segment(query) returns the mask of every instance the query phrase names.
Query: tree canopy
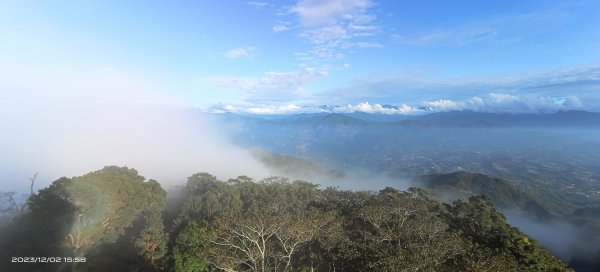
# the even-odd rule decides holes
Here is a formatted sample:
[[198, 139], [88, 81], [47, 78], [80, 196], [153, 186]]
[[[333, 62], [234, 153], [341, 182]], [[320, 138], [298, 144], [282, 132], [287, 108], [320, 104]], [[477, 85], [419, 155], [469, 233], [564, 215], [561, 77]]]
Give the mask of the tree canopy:
[[26, 211], [3, 228], [0, 256], [68, 256], [85, 258], [86, 262], [68, 263], [11, 263], [4, 267], [14, 271], [254, 271], [542, 271], [570, 271], [564, 263], [519, 230], [509, 225], [488, 196], [475, 196], [449, 204], [444, 204], [432, 198], [426, 190], [418, 188], [401, 191], [390, 187], [377, 191], [347, 191], [332, 187], [324, 188], [306, 181], [293, 181], [280, 177], [272, 177], [257, 181], [245, 176], [222, 181], [207, 173], [197, 173], [191, 176], [179, 195], [169, 195], [181, 199], [175, 207], [167, 208], [167, 194], [156, 180], [147, 180], [131, 168], [110, 166], [78, 177], [61, 178], [28, 199]]

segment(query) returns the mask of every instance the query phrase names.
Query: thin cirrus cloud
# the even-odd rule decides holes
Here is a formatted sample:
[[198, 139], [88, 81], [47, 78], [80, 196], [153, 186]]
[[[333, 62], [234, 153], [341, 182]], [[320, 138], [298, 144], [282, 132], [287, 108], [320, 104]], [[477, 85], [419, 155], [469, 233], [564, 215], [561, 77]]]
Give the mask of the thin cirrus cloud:
[[580, 3], [570, 2], [564, 4], [534, 11], [510, 14], [499, 14], [480, 19], [473, 22], [415, 33], [395, 33], [390, 36], [392, 42], [403, 45], [420, 46], [453, 46], [457, 47], [487, 42], [503, 43], [518, 42], [528, 37], [532, 37], [535, 33], [545, 33], [550, 26], [556, 27], [556, 25], [573, 15], [571, 10], [579, 8]]
[[235, 59], [249, 57], [256, 55], [256, 48], [254, 47], [244, 47], [242, 48], [235, 48], [228, 50], [225, 54], [226, 57], [231, 59]]
[[290, 30], [291, 28], [287, 26], [282, 24], [277, 24], [279, 25], [276, 25], [272, 27], [272, 31], [276, 33]]
[[289, 101], [301, 100], [309, 96], [304, 87], [309, 83], [320, 77], [327, 75], [328, 72], [326, 68], [319, 68], [307, 67], [302, 70], [283, 72], [267, 72], [259, 77], [225, 76], [212, 77], [207, 80], [212, 86], [223, 89], [227, 89], [240, 92], [244, 96], [244, 100], [259, 103]]
[[300, 37], [306, 40], [312, 44], [312, 48], [307, 52], [298, 54], [302, 60], [307, 61], [329, 60], [343, 58], [343, 54], [340, 50], [345, 48], [358, 47], [362, 44], [379, 44], [374, 40], [365, 41], [360, 39], [370, 38], [373, 39], [380, 27], [376, 23], [377, 18], [372, 10], [373, 3], [369, 0], [329, 0], [323, 1], [299, 0], [297, 4], [290, 8], [288, 13], [297, 16], [301, 30]]
[[[285, 16], [295, 16], [296, 22], [292, 22], [286, 18], [279, 21], [271, 29], [273, 33], [295, 30], [299, 30], [298, 36], [308, 41], [310, 46], [307, 52], [298, 53], [294, 55], [301, 60], [300, 69], [289, 71], [269, 71], [258, 77], [246, 76], [221, 76], [209, 78], [208, 83], [214, 87], [236, 91], [242, 94], [244, 101], [252, 101], [256, 103], [306, 100], [312, 95], [304, 89], [307, 84], [328, 75], [328, 68], [331, 60], [336, 60], [344, 57], [343, 50], [350, 48], [379, 48], [383, 47], [380, 43], [372, 39], [380, 27], [375, 23], [376, 17], [371, 10], [373, 4], [371, 0], [330, 0], [320, 1], [300, 0], [291, 7], [286, 8]], [[224, 54], [227, 58], [236, 59], [254, 56], [256, 52], [255, 47], [241, 47], [229, 50]], [[247, 2], [253, 6], [267, 6], [260, 2]]]
[[498, 32], [496, 29], [489, 27], [479, 27], [475, 28], [468, 28], [452, 29], [443, 31], [439, 31], [417, 35], [410, 36], [406, 35], [394, 34], [391, 36], [393, 41], [399, 44], [414, 45], [424, 46], [435, 45], [460, 46], [475, 43], [494, 40], [498, 36]]
[[267, 2], [250, 1], [246, 3], [248, 5], [254, 7], [258, 9], [269, 6], [270, 4]]
[[422, 101], [453, 98], [455, 100], [460, 100], [491, 93], [504, 93], [518, 95], [557, 97], [568, 97], [576, 94], [583, 99], [598, 97], [598, 90], [600, 86], [600, 66], [591, 65], [549, 70], [537, 70], [525, 72], [518, 72], [466, 77], [445, 78], [437, 79], [423, 74], [407, 74], [385, 79], [368, 79], [358, 80], [347, 86], [326, 90], [314, 95], [322, 101], [329, 101], [334, 104], [349, 103], [358, 103], [364, 101], [386, 101], [386, 103], [418, 103]]
[[359, 48], [381, 48], [384, 46], [378, 43], [370, 42], [355, 42], [357, 43], [353, 43], [352, 45]]

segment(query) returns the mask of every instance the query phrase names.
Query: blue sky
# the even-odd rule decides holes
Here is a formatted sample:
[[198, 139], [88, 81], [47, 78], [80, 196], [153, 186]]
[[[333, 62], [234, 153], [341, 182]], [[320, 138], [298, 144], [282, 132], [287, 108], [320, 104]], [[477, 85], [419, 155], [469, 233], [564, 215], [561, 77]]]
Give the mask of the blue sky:
[[316, 111], [318, 105], [334, 105], [337, 111], [359, 111], [406, 114], [429, 110], [467, 109], [484, 111], [533, 112], [566, 109], [600, 110], [600, 1], [441, 1], [299, 0], [295, 1], [1, 1], [0, 6], [0, 72], [4, 75], [0, 82], [0, 98], [11, 103], [4, 108], [35, 107], [48, 104], [68, 105], [107, 100], [117, 103], [159, 104], [252, 113], [278, 113]]

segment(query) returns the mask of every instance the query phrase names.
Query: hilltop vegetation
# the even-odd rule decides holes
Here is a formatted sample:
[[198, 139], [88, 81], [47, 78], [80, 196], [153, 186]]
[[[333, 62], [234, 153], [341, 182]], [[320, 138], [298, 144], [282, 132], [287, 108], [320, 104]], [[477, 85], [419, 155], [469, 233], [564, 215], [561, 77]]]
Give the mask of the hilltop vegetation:
[[[111, 166], [79, 177], [59, 179], [29, 198], [27, 211], [17, 216], [14, 221], [2, 230], [0, 254], [6, 263], [1, 267], [16, 271], [69, 271], [73, 270], [92, 271], [127, 271], [134, 259], [140, 264], [139, 268], [144, 270], [153, 265], [161, 251], [167, 249], [162, 218], [167, 194], [156, 180], [146, 180], [133, 169]], [[86, 262], [31, 263], [9, 263], [12, 256], [33, 257], [70, 257], [85, 258]]]
[[256, 182], [244, 175], [224, 182], [207, 173], [198, 173], [191, 176], [181, 194], [172, 196], [181, 204], [167, 210], [166, 193], [155, 180], [147, 181], [132, 168], [107, 167], [80, 177], [60, 179], [30, 198], [27, 211], [17, 217], [3, 229], [0, 254], [4, 260], [10, 260], [10, 256], [68, 256], [85, 258], [85, 262], [48, 264], [42, 263], [6, 263], [1, 267], [15, 271], [300, 271], [569, 271], [565, 264], [520, 231], [507, 224], [504, 216], [496, 210], [488, 196], [470, 196], [467, 201], [459, 200], [451, 204], [443, 204], [431, 198], [425, 190], [416, 188], [400, 191], [389, 187], [377, 192], [365, 191], [346, 191], [333, 188], [322, 189], [312, 183], [273, 177]]

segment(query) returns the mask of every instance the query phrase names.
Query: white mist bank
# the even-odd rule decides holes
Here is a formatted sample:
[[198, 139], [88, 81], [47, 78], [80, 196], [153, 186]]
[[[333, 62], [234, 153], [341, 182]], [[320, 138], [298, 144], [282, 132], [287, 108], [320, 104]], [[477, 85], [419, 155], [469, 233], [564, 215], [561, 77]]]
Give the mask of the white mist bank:
[[196, 172], [205, 171], [223, 178], [244, 174], [259, 179], [270, 175], [269, 171], [247, 151], [229, 143], [226, 137], [218, 132], [218, 125], [189, 111], [189, 105], [178, 100], [169, 89], [154, 83], [150, 79], [108, 71], [89, 71], [35, 76], [35, 81], [27, 80], [18, 76], [0, 80], [0, 190], [28, 192], [28, 178], [38, 171], [37, 190], [62, 176], [77, 176], [99, 169], [107, 165], [127, 166], [137, 169], [142, 176], [159, 180], [163, 185], [185, 182], [187, 177]]
[[509, 224], [518, 228], [523, 232], [537, 240], [542, 245], [561, 258], [566, 261], [576, 258], [593, 261], [600, 249], [600, 236], [592, 231], [582, 226], [574, 225], [566, 220], [547, 222], [539, 222], [532, 219], [515, 211], [503, 211]]

